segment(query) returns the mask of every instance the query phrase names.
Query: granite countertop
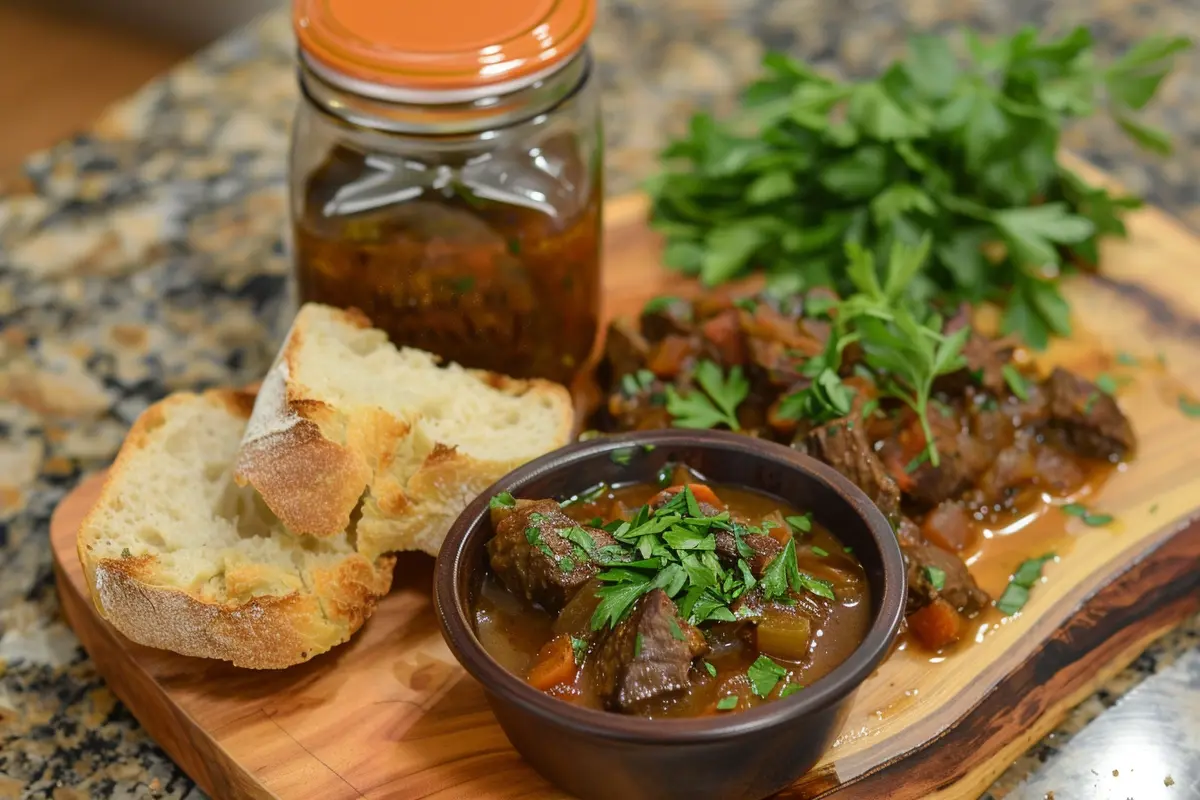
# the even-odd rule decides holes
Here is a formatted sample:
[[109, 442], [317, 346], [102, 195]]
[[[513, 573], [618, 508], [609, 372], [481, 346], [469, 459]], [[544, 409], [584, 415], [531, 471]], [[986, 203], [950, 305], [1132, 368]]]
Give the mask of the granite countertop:
[[[112, 695], [57, 614], [47, 535], [50, 511], [80, 477], [109, 463], [136, 414], [169, 391], [251, 382], [264, 373], [285, 321], [288, 266], [282, 245], [286, 140], [295, 94], [290, 31], [281, 13], [218, 43], [106, 114], [92, 130], [28, 160], [26, 179], [0, 199], [0, 655], [0, 797], [202, 797]], [[608, 186], [612, 194], [628, 191], [653, 170], [663, 137], [681, 131], [692, 108], [732, 109], [736, 89], [754, 75], [764, 48], [787, 49], [836, 72], [867, 73], [896, 55], [908, 29], [946, 29], [966, 22], [988, 31], [1009, 31], [1023, 22], [1059, 32], [1079, 20], [1091, 25], [1104, 52], [1118, 52], [1135, 38], [1157, 31], [1200, 37], [1200, 11], [1191, 0], [905, 0], [608, 0], [595, 35], [606, 107]], [[1069, 131], [1067, 144], [1188, 223], [1200, 229], [1200, 55], [1183, 58], [1148, 117], [1175, 136], [1179, 155], [1161, 163], [1139, 153], [1105, 121], [1093, 121]], [[1072, 783], [1080, 754], [1058, 753], [1076, 733], [1100, 730], [1116, 699], [1155, 672], [1143, 691], [1170, 706], [1171, 692], [1195, 691], [1196, 656], [1200, 621], [1194, 620], [1163, 639], [1078, 707], [1058, 730], [1024, 756], [992, 787], [992, 797], [1100, 796]]]

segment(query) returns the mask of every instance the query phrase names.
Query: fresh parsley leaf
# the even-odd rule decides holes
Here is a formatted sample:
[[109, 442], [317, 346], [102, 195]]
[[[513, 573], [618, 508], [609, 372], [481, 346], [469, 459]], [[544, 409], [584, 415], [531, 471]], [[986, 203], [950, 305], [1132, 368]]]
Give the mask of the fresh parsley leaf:
[[575, 568], [575, 561], [569, 557], [562, 557], [558, 562], [558, 566], [562, 572], [567, 573], [573, 572]]
[[1118, 380], [1108, 373], [1102, 373], [1095, 379], [1095, 385], [1103, 392], [1110, 395], [1115, 395], [1119, 387]]
[[667, 400], [666, 407], [675, 427], [704, 429], [724, 425], [735, 431], [740, 429], [737, 417], [737, 408], [749, 393], [749, 382], [744, 376], [740, 366], [734, 366], [726, 377], [713, 361], [705, 360], [698, 363], [693, 372], [693, 377], [701, 391], [693, 390], [684, 396], [669, 384], [666, 389]]
[[643, 648], [644, 641], [642, 632], [638, 632], [635, 637], [635, 644], [633, 656], [636, 660], [641, 655]]
[[1010, 583], [995, 603], [997, 609], [1006, 616], [1012, 616], [1019, 612], [1028, 602], [1030, 595], [1029, 588]]
[[640, 575], [638, 580], [618, 583], [604, 586], [596, 590], [595, 594], [600, 600], [591, 619], [591, 630], [599, 630], [605, 627], [613, 627], [624, 618], [639, 598], [649, 590], [649, 579]]
[[674, 305], [687, 306], [679, 297], [664, 295], [652, 298], [646, 302], [642, 309], [642, 313], [647, 315], [659, 313]]
[[600, 483], [575, 495], [559, 504], [565, 508], [577, 504], [586, 504], [591, 503], [601, 498], [609, 492], [610, 487], [605, 483]]
[[1114, 519], [1113, 515], [1106, 513], [1094, 513], [1085, 506], [1079, 503], [1070, 503], [1062, 506], [1061, 509], [1066, 515], [1078, 517], [1087, 525], [1093, 527], [1101, 527], [1111, 523]]
[[811, 551], [818, 557], [827, 557], [829, 554], [829, 552], [820, 547], [815, 545], [811, 547]]
[[610, 453], [610, 460], [617, 465], [626, 466], [630, 464], [635, 451], [634, 448], [624, 448], [615, 450]]
[[800, 515], [790, 515], [785, 517], [785, 520], [794, 531], [799, 533], [810, 532], [812, 529], [812, 512]]
[[1027, 401], [1029, 398], [1028, 385], [1026, 379], [1020, 373], [1013, 364], [1007, 363], [1002, 366], [1001, 371], [1006, 383], [1015, 396], [1022, 401]]
[[1039, 557], [1026, 560], [1019, 565], [1002, 595], [996, 602], [997, 609], [1007, 616], [1012, 616], [1021, 610], [1028, 601], [1032, 587], [1040, 581], [1043, 565], [1048, 561], [1054, 560], [1056, 556], [1052, 552]]
[[1200, 419], [1200, 402], [1191, 401], [1188, 397], [1181, 395], [1178, 399], [1178, 406], [1181, 412], [1187, 417], [1195, 419]]
[[589, 554], [597, 550], [595, 540], [585, 529], [577, 525], [558, 532], [560, 536], [583, 548]]
[[766, 698], [780, 681], [787, 675], [787, 670], [765, 655], [761, 655], [748, 667], [747, 676], [750, 682], [752, 691], [759, 697]]
[[717, 669], [712, 663], [708, 661], [704, 661], [703, 664], [705, 669], [711, 677], [717, 677]]
[[572, 649], [574, 656], [575, 663], [578, 665], [582, 664], [586, 656], [589, 646], [588, 640], [583, 638], [572, 636], [571, 641]]
[[1137, 358], [1126, 352], [1123, 351], [1118, 353], [1116, 357], [1117, 363], [1127, 366], [1137, 366], [1139, 362]]
[[507, 492], [502, 492], [492, 497], [489, 501], [489, 508], [494, 509], [503, 509], [515, 507], [515, 500], [511, 494]]
[[835, 597], [832, 586], [829, 582], [799, 571], [795, 548], [795, 539], [789, 539], [783, 551], [769, 563], [759, 582], [766, 600], [779, 600], [787, 598], [789, 589], [799, 592], [806, 591], [818, 596], [833, 600]]
[[779, 698], [783, 699], [805, 688], [803, 685], [789, 682], [780, 691]]
[[946, 575], [945, 571], [935, 566], [927, 565], [924, 568], [925, 575], [935, 590], [940, 591], [944, 588], [945, 584]]
[[716, 704], [716, 708], [721, 711], [729, 711], [734, 709], [738, 706], [739, 698], [735, 695], [730, 695], [720, 699]]

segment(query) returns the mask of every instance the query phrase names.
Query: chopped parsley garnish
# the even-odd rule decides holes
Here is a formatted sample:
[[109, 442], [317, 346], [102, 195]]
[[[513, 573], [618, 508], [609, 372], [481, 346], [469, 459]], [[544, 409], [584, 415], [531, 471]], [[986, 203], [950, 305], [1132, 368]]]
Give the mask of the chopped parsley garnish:
[[573, 559], [569, 557], [562, 557], [558, 563], [559, 567], [562, 572], [567, 573], [574, 571], [576, 565]]
[[846, 546], [844, 547], [843, 548], [843, 552], [847, 554], [852, 554], [854, 549], [850, 546]]
[[1095, 384], [1100, 390], [1109, 395], [1115, 395], [1119, 386], [1118, 380], [1108, 373], [1102, 373], [1095, 379]]
[[[643, 307], [642, 314], [654, 314], [665, 310], [673, 304], [682, 302], [678, 297], [666, 295], [655, 297], [647, 301]], [[685, 307], [690, 308], [690, 305]]]
[[599, 499], [609, 492], [609, 486], [605, 483], [600, 483], [575, 495], [560, 503], [563, 508], [576, 504], [587, 504]]
[[711, 662], [703, 661], [704, 667], [710, 676], [716, 677], [717, 673], [716, 667]]
[[1061, 507], [1062, 511], [1069, 516], [1074, 516], [1079, 518], [1087, 525], [1093, 527], [1100, 527], [1111, 523], [1114, 519], [1113, 515], [1106, 513], [1095, 513], [1091, 511], [1084, 505], [1079, 503], [1070, 503]]
[[1116, 359], [1119, 364], [1127, 366], [1136, 366], [1140, 362], [1133, 356], [1126, 352], [1118, 352]]
[[621, 385], [623, 393], [628, 397], [633, 398], [642, 392], [650, 390], [656, 378], [655, 374], [649, 370], [644, 368], [638, 370], [634, 373], [628, 373], [621, 377]]
[[515, 507], [515, 500], [511, 494], [507, 492], [502, 492], [492, 497], [489, 501], [489, 509], [502, 509]]
[[1001, 371], [1006, 383], [1015, 396], [1024, 401], [1029, 400], [1028, 385], [1026, 380], [1012, 363], [1007, 363], [1002, 366]]
[[749, 382], [745, 377], [740, 366], [734, 366], [726, 377], [718, 365], [705, 359], [696, 365], [692, 376], [699, 387], [681, 395], [671, 384], [666, 387], [666, 408], [675, 427], [705, 429], [723, 425], [734, 431], [740, 430], [736, 409], [749, 393]]
[[787, 676], [787, 670], [765, 655], [760, 655], [748, 669], [747, 674], [753, 693], [759, 697], [766, 698], [780, 681]]
[[928, 565], [924, 567], [925, 575], [935, 590], [940, 591], [944, 588], [945, 584], [946, 574], [944, 570], [935, 566]]
[[1092, 392], [1086, 397], [1083, 409], [1084, 414], [1090, 414], [1099, 398], [1099, 394], [1095, 392]]
[[132, 558], [132, 554], [129, 548], [127, 547], [122, 549], [121, 554], [121, 558]]
[[794, 539], [789, 539], [783, 551], [770, 562], [759, 582], [763, 589], [764, 597], [768, 600], [782, 599], [787, 597], [790, 589], [798, 592], [807, 591], [818, 596], [833, 600], [835, 596], [830, 583], [799, 571], [796, 555]]
[[924, 449], [905, 465], [904, 470], [907, 474], [911, 474], [917, 470], [922, 464], [929, 460], [929, 449]]
[[634, 658], [640, 657], [643, 649], [643, 634], [639, 632], [635, 636]]
[[583, 638], [572, 636], [571, 641], [572, 649], [574, 656], [575, 663], [578, 665], [582, 664], [586, 656], [589, 646], [588, 640]]
[[595, 540], [589, 532], [577, 525], [558, 532], [560, 536], [583, 548], [589, 554], [596, 550], [596, 545]]
[[748, 297], [740, 297], [733, 300], [733, 305], [739, 309], [753, 314], [757, 308], [757, 302], [755, 298], [747, 296]]
[[676, 620], [669, 617], [668, 622], [670, 632], [673, 638], [680, 641], [685, 641], [686, 637]]
[[812, 531], [812, 514], [808, 513], [801, 515], [790, 515], [784, 518], [788, 525], [792, 528], [794, 532], [801, 533]]
[[1041, 579], [1042, 568], [1045, 562], [1056, 559], [1055, 553], [1049, 553], [1040, 557], [1026, 560], [1019, 565], [1002, 595], [996, 602], [996, 607], [999, 611], [1007, 616], [1012, 616], [1021, 610], [1029, 600], [1031, 588]]
[[829, 552], [820, 547], [815, 545], [811, 547], [811, 551], [818, 557], [827, 557], [829, 554]]
[[803, 685], [789, 682], [780, 691], [779, 698], [783, 699], [805, 688]]
[[634, 453], [634, 448], [624, 448], [615, 450], [610, 453], [610, 460], [614, 463], [622, 466], [626, 466], [630, 464]]
[[[769, 565], [762, 581], [756, 581], [745, 561], [755, 553], [741, 539], [747, 533], [761, 530], [733, 523], [728, 510], [706, 517], [690, 487], [686, 486], [655, 510], [643, 505], [628, 519], [619, 519], [602, 526], [616, 542], [592, 551], [587, 531], [580, 527], [567, 528], [560, 534], [592, 556], [603, 568], [595, 577], [601, 584], [595, 593], [599, 601], [590, 623], [593, 631], [618, 624], [645, 593], [661, 588], [674, 602], [681, 617], [693, 626], [712, 620], [734, 621], [738, 618], [732, 609], [739, 597], [762, 582], [767, 599], [786, 600], [789, 591], [807, 591], [832, 600], [832, 585], [798, 570], [794, 541], [790, 540], [781, 554]], [[716, 531], [731, 532], [739, 544], [737, 565], [722, 565], [716, 553]]]
[[1153, 514], [1157, 513], [1159, 507], [1157, 503], [1153, 503], [1149, 508], [1149, 514]]
[[1200, 419], [1200, 402], [1192, 401], [1187, 397], [1181, 395], [1178, 399], [1178, 407], [1185, 416], [1195, 419]]
[[716, 705], [717, 710], [726, 711], [735, 709], [737, 707], [739, 700], [738, 696], [734, 695], [730, 695], [720, 699]]

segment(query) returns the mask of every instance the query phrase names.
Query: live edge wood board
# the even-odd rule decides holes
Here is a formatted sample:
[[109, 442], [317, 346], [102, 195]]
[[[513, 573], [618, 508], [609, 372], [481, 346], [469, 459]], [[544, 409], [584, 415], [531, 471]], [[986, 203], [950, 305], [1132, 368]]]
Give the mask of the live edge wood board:
[[[1118, 393], [1140, 439], [1138, 457], [1084, 502], [1117, 518], [1109, 527], [1091, 528], [1054, 510], [1034, 525], [993, 541], [1022, 537], [1026, 550], [1053, 549], [1061, 555], [1018, 618], [982, 618], [976, 639], [942, 658], [908, 648], [895, 653], [860, 690], [843, 732], [822, 764], [782, 795], [788, 798], [973, 798], [1100, 682], [1130, 662], [1151, 641], [1200, 607], [1200, 468], [1200, 421], [1186, 418], [1177, 407], [1180, 394], [1200, 395], [1200, 242], [1165, 214], [1150, 208], [1130, 216], [1131, 239], [1106, 247], [1103, 276], [1069, 283], [1076, 333], [1044, 356], [1091, 375], [1107, 370], [1130, 379]], [[402, 556], [393, 590], [354, 641], [304, 665], [279, 672], [255, 672], [133, 645], [98, 617], [89, 599], [73, 545], [78, 523], [100, 489], [95, 477], [62, 502], [51, 531], [63, 611], [109, 684], [166, 751], [215, 798], [548, 798], [561, 796], [519, 758], [496, 725], [479, 686], [460, 669], [441, 640], [430, 601], [432, 559]], [[608, 314], [633, 310], [653, 294], [696, 291], [659, 267], [659, 241], [645, 228], [645, 200], [631, 196], [608, 204], [605, 287]], [[1014, 564], [985, 554], [973, 567], [985, 588], [996, 593]], [[1118, 351], [1137, 357], [1140, 368], [1117, 365]]]

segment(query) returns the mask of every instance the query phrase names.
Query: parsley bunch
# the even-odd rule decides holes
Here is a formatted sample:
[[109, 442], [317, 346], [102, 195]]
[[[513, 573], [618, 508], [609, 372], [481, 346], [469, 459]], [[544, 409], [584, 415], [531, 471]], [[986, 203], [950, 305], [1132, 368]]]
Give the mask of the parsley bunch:
[[[641, 506], [630, 521], [619, 520], [602, 525], [619, 544], [593, 550], [569, 531], [563, 535], [584, 547], [604, 568], [596, 577], [604, 585], [595, 592], [600, 601], [590, 622], [593, 630], [615, 625], [627, 615], [638, 599], [655, 588], [663, 589], [675, 602], [682, 617], [695, 626], [708, 621], [735, 621], [739, 617], [731, 608], [738, 599], [761, 583], [764, 599], [787, 601], [789, 590], [807, 591], [833, 600], [833, 585], [799, 570], [793, 540], [769, 565], [760, 583], [753, 575], [747, 561], [755, 553], [742, 539], [748, 533], [762, 533], [760, 528], [748, 527], [732, 520], [728, 511], [705, 517], [693, 492], [686, 487], [657, 509]], [[739, 555], [735, 569], [725, 567], [716, 557], [716, 530], [729, 531], [736, 539]]]
[[1166, 134], [1136, 120], [1170, 70], [1174, 56], [1191, 45], [1184, 37], [1150, 37], [1107, 66], [1095, 62], [1090, 33], [1081, 27], [1056, 40], [1042, 41], [1031, 27], [987, 44], [968, 31], [964, 36], [967, 57], [959, 60], [946, 39], [932, 35], [912, 39], [907, 56], [872, 81], [839, 82], [778, 53], [764, 59], [765, 76], [745, 91], [746, 114], [724, 125], [701, 113], [692, 118], [689, 133], [663, 151], [666, 171], [651, 181], [652, 224], [667, 236], [666, 263], [713, 286], [760, 268], [773, 285], [789, 291], [829, 285], [845, 296], [855, 285], [842, 254], [847, 240], [883, 261], [895, 243], [917, 244], [924, 232], [932, 235], [931, 261], [904, 289], [920, 302], [995, 301], [1003, 307], [1003, 327], [1039, 349], [1054, 335], [1069, 334], [1069, 311], [1058, 287], [1059, 276], [1080, 264], [1095, 265], [1099, 238], [1126, 234], [1121, 212], [1140, 203], [1092, 186], [1058, 163], [1056, 156], [1064, 123], [1091, 114], [1102, 103], [1133, 141], [1156, 154], [1171, 151]]

